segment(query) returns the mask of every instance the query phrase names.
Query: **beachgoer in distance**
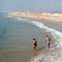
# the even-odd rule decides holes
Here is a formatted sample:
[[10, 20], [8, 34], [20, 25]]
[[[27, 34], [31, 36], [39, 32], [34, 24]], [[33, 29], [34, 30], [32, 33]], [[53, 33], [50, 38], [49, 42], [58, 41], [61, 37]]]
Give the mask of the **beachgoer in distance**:
[[48, 35], [46, 35], [46, 39], [47, 47], [48, 49], [50, 47], [50, 43], [51, 39]]
[[32, 45], [34, 50], [36, 51], [37, 43], [37, 42], [36, 38], [33, 38], [33, 44]]

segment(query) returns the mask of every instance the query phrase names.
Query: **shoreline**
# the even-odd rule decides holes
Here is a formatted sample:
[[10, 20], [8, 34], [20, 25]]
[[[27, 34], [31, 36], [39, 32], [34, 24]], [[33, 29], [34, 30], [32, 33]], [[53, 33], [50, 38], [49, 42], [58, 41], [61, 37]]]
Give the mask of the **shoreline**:
[[[33, 20], [34, 19], [35, 21], [40, 21], [41, 22], [41, 19], [38, 19], [38, 18], [31, 18], [31, 19], [28, 17], [26, 19], [30, 19], [30, 20]], [[50, 19], [49, 20], [44, 20], [44, 19], [42, 19], [43, 21], [42, 22], [46, 21], [45, 22], [56, 22], [57, 20], [56, 21], [53, 20], [53, 21], [52, 20], [50, 21]], [[41, 61], [43, 61], [43, 59], [41, 58]], [[57, 59], [60, 56], [58, 55]], [[16, 16], [19, 17], [19, 16]], [[58, 23], [59, 21], [57, 22]], [[46, 56], [46, 57], [48, 57]], [[15, 16], [14, 16], [15, 17]], [[23, 17], [22, 17], [23, 18]], [[25, 17], [24, 18], [25, 18]], [[58, 54], [58, 53], [57, 53]]]
[[5, 15], [10, 16], [17, 17], [24, 18], [32, 20], [34, 19], [35, 20], [39, 20], [42, 21], [40, 20], [44, 21], [42, 20], [49, 21], [50, 21], [62, 23], [62, 13], [52, 13], [54, 14], [50, 13], [32, 13], [26, 12], [28, 13], [22, 12], [10, 12]]

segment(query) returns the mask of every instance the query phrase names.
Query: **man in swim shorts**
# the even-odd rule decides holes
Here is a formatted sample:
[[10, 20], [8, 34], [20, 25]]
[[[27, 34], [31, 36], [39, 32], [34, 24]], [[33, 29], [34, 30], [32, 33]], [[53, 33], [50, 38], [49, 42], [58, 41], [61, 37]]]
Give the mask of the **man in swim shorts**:
[[51, 47], [50, 46], [50, 42], [51, 40], [49, 36], [47, 35], [46, 34], [46, 38], [47, 48]]

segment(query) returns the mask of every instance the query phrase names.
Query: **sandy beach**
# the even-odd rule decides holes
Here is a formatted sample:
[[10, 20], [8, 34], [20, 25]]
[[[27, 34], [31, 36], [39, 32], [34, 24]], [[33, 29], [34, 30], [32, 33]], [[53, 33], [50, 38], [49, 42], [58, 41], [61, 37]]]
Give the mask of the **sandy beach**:
[[62, 13], [36, 13], [24, 12], [10, 12], [5, 15], [11, 16], [24, 18], [32, 19], [45, 20], [53, 21], [60, 22], [62, 23]]

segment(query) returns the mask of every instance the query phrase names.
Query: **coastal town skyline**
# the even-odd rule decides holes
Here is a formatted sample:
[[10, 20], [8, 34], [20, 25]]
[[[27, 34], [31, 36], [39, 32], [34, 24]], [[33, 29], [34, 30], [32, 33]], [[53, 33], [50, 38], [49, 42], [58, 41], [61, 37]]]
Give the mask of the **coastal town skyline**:
[[62, 0], [57, 0], [59, 1], [55, 0], [54, 1], [50, 0], [4, 0], [6, 1], [2, 0], [0, 2], [1, 6], [0, 4], [0, 12], [4, 12], [17, 11], [29, 11], [38, 12], [36, 11], [41, 12], [62, 12]]

